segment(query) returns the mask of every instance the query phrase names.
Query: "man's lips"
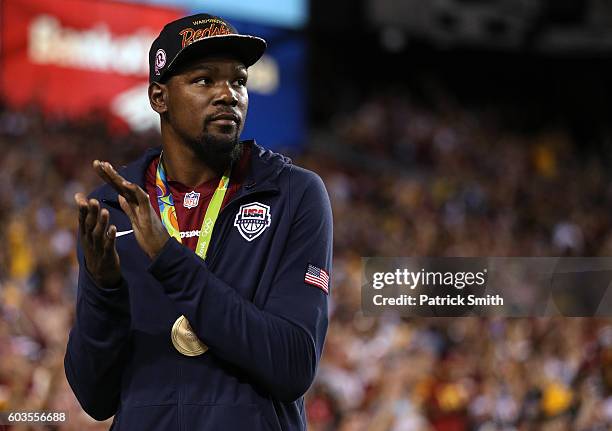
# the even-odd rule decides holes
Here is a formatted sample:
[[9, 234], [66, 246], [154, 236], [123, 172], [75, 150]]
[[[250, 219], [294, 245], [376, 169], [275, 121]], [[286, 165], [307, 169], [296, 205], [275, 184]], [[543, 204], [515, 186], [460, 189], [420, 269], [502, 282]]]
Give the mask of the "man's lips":
[[219, 114], [215, 115], [210, 118], [209, 122], [213, 122], [220, 125], [236, 125], [240, 123], [240, 119], [238, 115], [230, 113], [222, 113], [224, 114]]

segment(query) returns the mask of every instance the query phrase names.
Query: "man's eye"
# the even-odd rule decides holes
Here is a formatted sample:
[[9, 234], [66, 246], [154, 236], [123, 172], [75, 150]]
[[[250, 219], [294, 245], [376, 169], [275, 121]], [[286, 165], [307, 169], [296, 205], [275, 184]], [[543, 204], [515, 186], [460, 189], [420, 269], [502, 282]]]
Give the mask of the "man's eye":
[[199, 77], [201, 78], [197, 78], [195, 82], [202, 85], [207, 85], [211, 83], [212, 81], [210, 78], [206, 77]]

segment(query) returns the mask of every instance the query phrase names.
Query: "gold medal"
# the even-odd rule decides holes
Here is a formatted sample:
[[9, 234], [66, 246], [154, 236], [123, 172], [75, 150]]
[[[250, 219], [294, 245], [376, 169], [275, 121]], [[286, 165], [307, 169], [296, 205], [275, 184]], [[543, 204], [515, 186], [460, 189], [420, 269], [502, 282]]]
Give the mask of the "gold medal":
[[186, 317], [182, 315], [175, 321], [171, 331], [171, 337], [174, 347], [182, 354], [188, 356], [197, 356], [206, 352], [208, 348], [205, 344], [200, 341], [191, 327]]

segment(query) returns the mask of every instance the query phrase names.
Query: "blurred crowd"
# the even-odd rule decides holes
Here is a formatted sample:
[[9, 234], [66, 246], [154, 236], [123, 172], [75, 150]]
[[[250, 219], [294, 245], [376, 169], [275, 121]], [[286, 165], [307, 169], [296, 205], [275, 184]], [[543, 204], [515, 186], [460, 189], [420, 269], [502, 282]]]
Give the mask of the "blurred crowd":
[[[361, 257], [367, 256], [607, 256], [612, 252], [612, 231], [608, 215], [612, 207], [612, 184], [601, 158], [584, 150], [562, 126], [520, 133], [506, 127], [496, 111], [479, 112], [451, 104], [427, 108], [398, 95], [370, 97], [353, 110], [332, 119], [323, 134], [332, 145], [309, 145], [293, 162], [320, 173], [329, 191], [334, 211], [334, 250], [329, 331], [318, 375], [306, 398], [310, 431], [412, 430], [435, 431], [559, 430], [604, 431], [612, 428], [612, 322], [601, 319], [405, 318], [390, 314], [376, 319], [360, 314]], [[34, 108], [22, 111], [0, 109], [0, 240], [5, 246], [0, 248], [0, 410], [67, 410], [70, 421], [52, 430], [107, 430], [111, 422], [97, 423], [82, 412], [66, 381], [63, 369], [63, 355], [74, 312], [77, 267], [75, 255], [76, 211], [72, 198], [76, 191], [91, 191], [99, 182], [91, 167], [92, 158], [106, 159], [118, 166], [136, 158], [145, 148], [160, 144], [158, 134], [109, 134], [99, 114], [77, 121], [45, 118]]]
[[562, 318], [528, 319], [473, 318], [403, 319], [389, 314], [375, 320], [360, 313], [361, 256], [610, 256], [612, 244], [611, 227], [612, 187], [601, 157], [582, 148], [567, 129], [549, 126], [520, 133], [505, 126], [502, 114], [491, 109], [477, 111], [460, 107], [448, 100], [432, 108], [410, 102], [409, 95], [399, 95], [394, 88], [394, 95], [370, 97], [355, 110], [333, 118], [327, 139], [342, 148], [334, 153], [344, 164], [316, 154], [304, 156], [302, 163], [322, 174], [332, 198], [335, 224], [332, 322], [319, 375], [309, 397], [309, 416], [312, 430], [392, 430], [480, 431], [523, 430], [612, 430], [612, 321]]

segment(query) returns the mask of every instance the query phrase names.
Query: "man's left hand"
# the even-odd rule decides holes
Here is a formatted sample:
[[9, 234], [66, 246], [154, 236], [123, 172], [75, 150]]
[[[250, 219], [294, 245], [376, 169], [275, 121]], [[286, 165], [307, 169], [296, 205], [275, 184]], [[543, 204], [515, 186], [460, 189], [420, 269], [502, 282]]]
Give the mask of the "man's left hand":
[[170, 236], [152, 206], [148, 195], [142, 188], [135, 184], [126, 180], [114, 169], [110, 163], [96, 160], [93, 163], [94, 169], [98, 175], [118, 192], [120, 206], [130, 219], [135, 236], [140, 246], [149, 257], [153, 259], [158, 255]]

